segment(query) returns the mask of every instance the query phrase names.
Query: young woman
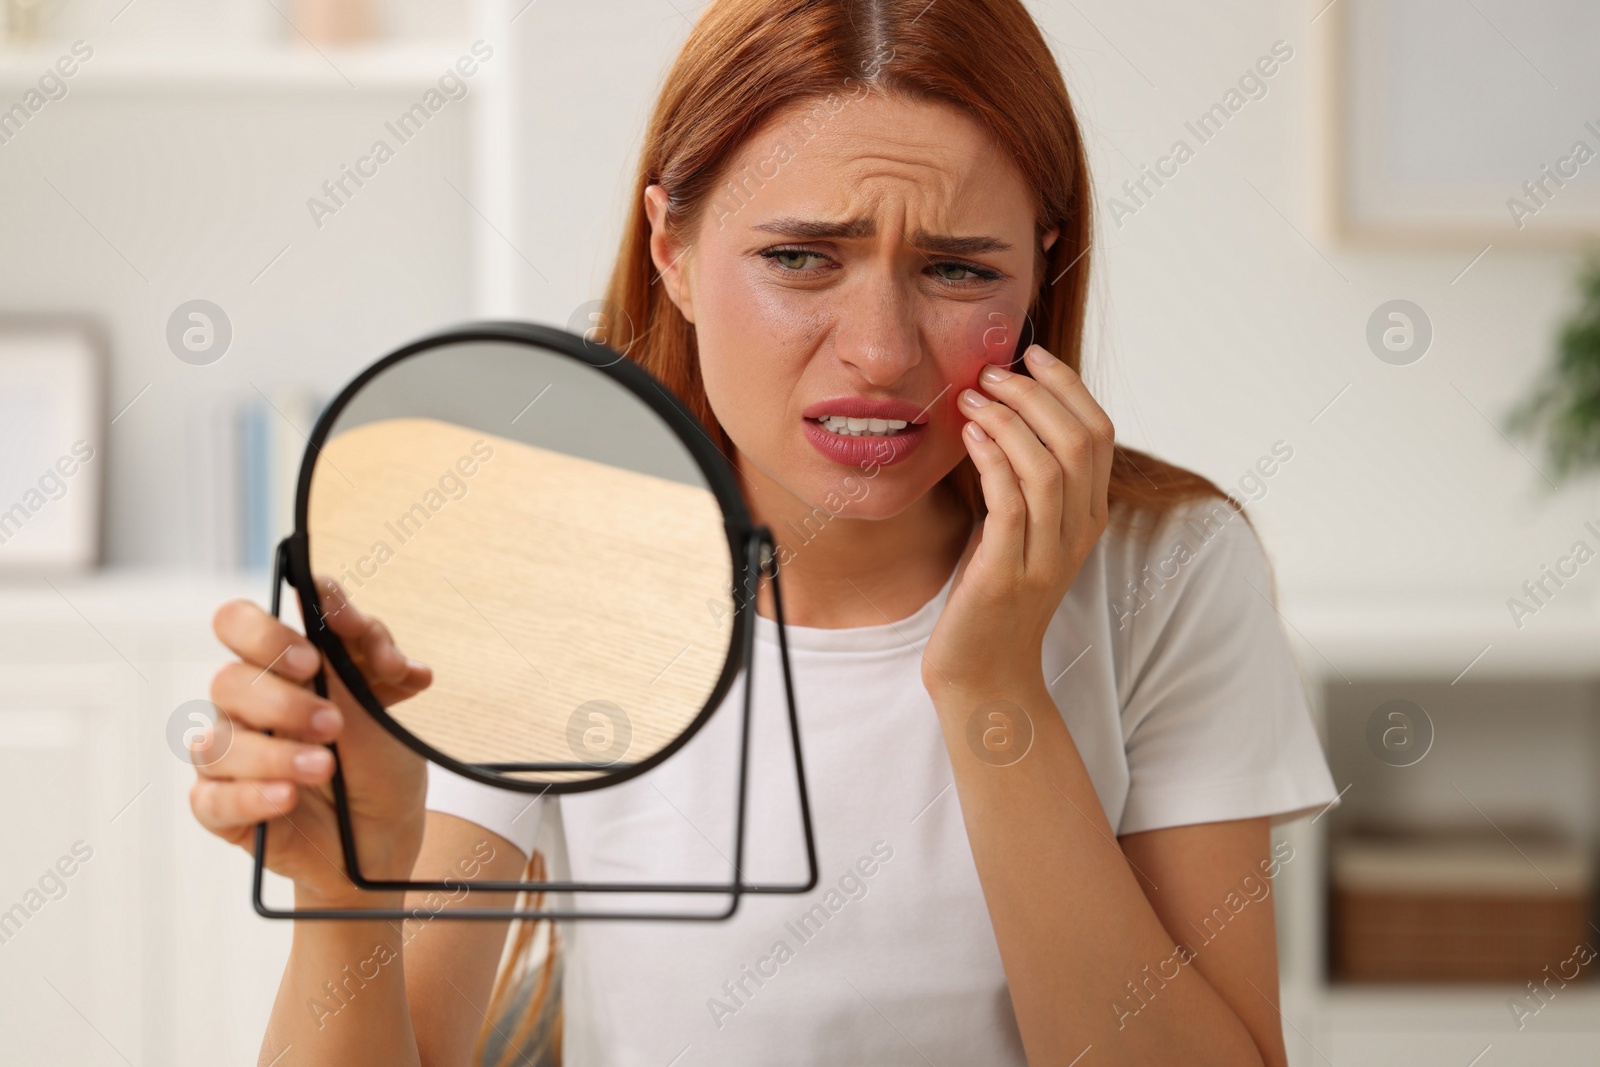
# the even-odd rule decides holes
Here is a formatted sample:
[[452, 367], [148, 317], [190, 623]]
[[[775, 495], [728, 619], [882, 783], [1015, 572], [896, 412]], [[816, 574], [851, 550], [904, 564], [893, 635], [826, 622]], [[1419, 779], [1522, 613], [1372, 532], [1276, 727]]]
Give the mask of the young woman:
[[[626, 350], [697, 412], [738, 470], [754, 517], [776, 533], [821, 869], [814, 894], [747, 898], [727, 923], [595, 923], [561, 931], [563, 1048], [568, 1064], [1228, 1064], [1285, 1064], [1270, 884], [1293, 851], [1271, 847], [1270, 825], [1337, 801], [1276, 614], [1263, 550], [1231, 499], [1202, 477], [1113, 443], [1113, 427], [1079, 376], [1093, 214], [1083, 146], [1056, 62], [1019, 0], [714, 0], [671, 69], [650, 125], [609, 298], [615, 321], [634, 324]], [[319, 659], [305, 639], [246, 602], [220, 609], [215, 632], [241, 659], [218, 673], [212, 694], [237, 731], [226, 756], [200, 771], [191, 805], [205, 827], [248, 848], [251, 825], [267, 819], [275, 868], [294, 880], [301, 906], [397, 905], [353, 891], [337, 866], [324, 741], [339, 740], [363, 841], [378, 871], [510, 879], [531, 864], [536, 819], [555, 821], [573, 875], [652, 877], [718, 851], [732, 794], [707, 784], [732, 754], [734, 716], [722, 715], [649, 776], [528, 812], [526, 800], [425, 768], [339, 691], [325, 704], [306, 688]], [[306, 1064], [463, 1064], [530, 1044], [533, 1018], [502, 1015], [521, 978], [500, 925], [441, 922], [406, 931], [378, 922], [299, 924], [261, 1060]], [[378, 623], [351, 609], [335, 619], [387, 703], [429, 683]], [[750, 865], [793, 875], [794, 811], [781, 800], [753, 803]], [[757, 716], [781, 699], [769, 588], [758, 592]], [[776, 730], [751, 758], [779, 770], [789, 756]], [[1012, 362], [1026, 308], [1036, 342]]]

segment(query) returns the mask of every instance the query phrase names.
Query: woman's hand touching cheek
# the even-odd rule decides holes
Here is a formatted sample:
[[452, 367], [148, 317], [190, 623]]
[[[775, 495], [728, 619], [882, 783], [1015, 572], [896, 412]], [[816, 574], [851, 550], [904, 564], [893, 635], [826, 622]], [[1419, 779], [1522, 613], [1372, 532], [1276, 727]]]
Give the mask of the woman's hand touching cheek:
[[957, 400], [969, 420], [961, 434], [979, 473], [988, 513], [960, 560], [950, 596], [925, 649], [921, 676], [930, 693], [998, 694], [1042, 684], [1041, 644], [1050, 619], [1108, 522], [1107, 491], [1113, 452], [1113, 425], [1071, 368], [1035, 344], [1024, 354], [1033, 378], [990, 365], [978, 377], [985, 394], [968, 389]]

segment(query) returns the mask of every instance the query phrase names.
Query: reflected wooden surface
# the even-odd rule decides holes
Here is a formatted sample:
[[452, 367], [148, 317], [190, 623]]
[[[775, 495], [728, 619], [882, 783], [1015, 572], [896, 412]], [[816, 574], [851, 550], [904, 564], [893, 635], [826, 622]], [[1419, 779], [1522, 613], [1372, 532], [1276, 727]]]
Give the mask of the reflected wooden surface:
[[[358, 609], [385, 621], [403, 651], [434, 668], [434, 685], [389, 710], [402, 725], [429, 744], [463, 762], [640, 761], [675, 739], [703, 708], [726, 659], [731, 630], [731, 563], [720, 510], [710, 490], [593, 462], [438, 420], [407, 418], [363, 424], [327, 441], [312, 477], [308, 519], [313, 573], [336, 577]], [[523, 774], [541, 780], [589, 777], [589, 773]], [[593, 700], [595, 715], [573, 713]]]

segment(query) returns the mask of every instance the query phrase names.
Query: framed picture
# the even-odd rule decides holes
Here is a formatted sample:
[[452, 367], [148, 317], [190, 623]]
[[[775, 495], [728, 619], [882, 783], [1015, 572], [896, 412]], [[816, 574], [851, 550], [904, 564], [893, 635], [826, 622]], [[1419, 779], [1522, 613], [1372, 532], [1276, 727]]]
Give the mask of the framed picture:
[[94, 331], [84, 325], [0, 321], [0, 573], [83, 570], [99, 563], [105, 435], [101, 401], [102, 353]]
[[1323, 207], [1327, 228], [1345, 240], [1432, 246], [1574, 246], [1600, 242], [1600, 64], [1593, 58], [1600, 38], [1600, 5], [1584, 0], [1312, 0], [1322, 61]]

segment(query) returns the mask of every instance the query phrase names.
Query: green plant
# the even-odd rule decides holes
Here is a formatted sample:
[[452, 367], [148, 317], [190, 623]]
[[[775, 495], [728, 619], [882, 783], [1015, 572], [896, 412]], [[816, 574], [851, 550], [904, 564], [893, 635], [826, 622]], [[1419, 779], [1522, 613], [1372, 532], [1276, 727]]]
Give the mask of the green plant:
[[1543, 437], [1553, 476], [1560, 480], [1572, 473], [1600, 470], [1600, 253], [1591, 257], [1579, 273], [1580, 305], [1560, 331], [1554, 362], [1540, 377], [1532, 394], [1510, 414], [1507, 429], [1514, 434]]

